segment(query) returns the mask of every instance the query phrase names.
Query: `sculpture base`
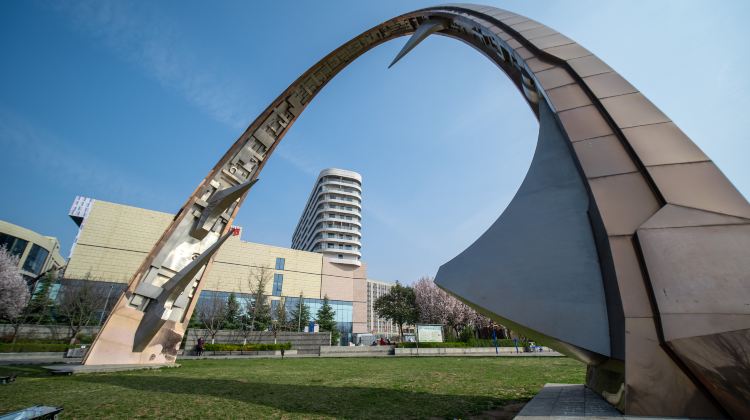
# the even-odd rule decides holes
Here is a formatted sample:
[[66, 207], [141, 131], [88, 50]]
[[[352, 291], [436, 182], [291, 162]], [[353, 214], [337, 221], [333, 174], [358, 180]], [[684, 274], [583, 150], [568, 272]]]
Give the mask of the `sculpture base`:
[[42, 368], [49, 370], [52, 374], [59, 375], [72, 375], [94, 373], [101, 373], [151, 369], [159, 369], [165, 367], [180, 367], [180, 364], [174, 363], [165, 363], [163, 364], [118, 364], [96, 365], [66, 364], [60, 364], [44, 366]]

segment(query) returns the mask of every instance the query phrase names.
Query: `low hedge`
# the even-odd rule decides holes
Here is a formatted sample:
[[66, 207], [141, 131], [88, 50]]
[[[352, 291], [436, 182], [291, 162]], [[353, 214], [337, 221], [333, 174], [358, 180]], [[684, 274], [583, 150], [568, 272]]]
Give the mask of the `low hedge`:
[[[472, 339], [468, 341], [469, 347], [494, 347], [495, 345], [492, 339]], [[512, 339], [497, 339], [498, 347], [513, 347], [516, 345]], [[526, 341], [518, 340], [518, 346], [522, 347], [526, 345]]]
[[[403, 348], [455, 348], [478, 347], [495, 347], [493, 340], [480, 340], [474, 339], [467, 342], [421, 342], [417, 347], [417, 343], [411, 342], [399, 343], [396, 347]], [[497, 339], [498, 347], [514, 347], [515, 345], [512, 339]], [[519, 341], [519, 347], [523, 347], [526, 343]]]
[[0, 353], [19, 352], [64, 352], [69, 349], [78, 347], [78, 346], [65, 343], [55, 343], [33, 342], [17, 342], [15, 343], [0, 343]]
[[415, 347], [424, 348], [455, 348], [470, 347], [467, 343], [463, 342], [423, 342], [418, 344], [413, 342], [405, 342], [397, 344], [397, 347], [402, 348], [417, 348]]
[[285, 343], [271, 344], [244, 344], [246, 345], [239, 344], [204, 344], [204, 351], [264, 351], [290, 350], [292, 346], [290, 342]]

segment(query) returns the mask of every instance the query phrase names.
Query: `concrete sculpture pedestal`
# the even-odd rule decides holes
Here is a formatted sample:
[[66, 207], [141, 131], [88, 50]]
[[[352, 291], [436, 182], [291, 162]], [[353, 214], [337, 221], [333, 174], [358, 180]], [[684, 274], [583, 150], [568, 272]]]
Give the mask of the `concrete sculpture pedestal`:
[[49, 370], [52, 374], [59, 375], [72, 375], [92, 373], [101, 373], [152, 369], [158, 369], [166, 367], [179, 367], [182, 365], [175, 363], [164, 363], [162, 364], [117, 364], [95, 365], [69, 364], [60, 364], [44, 366], [42, 368]]

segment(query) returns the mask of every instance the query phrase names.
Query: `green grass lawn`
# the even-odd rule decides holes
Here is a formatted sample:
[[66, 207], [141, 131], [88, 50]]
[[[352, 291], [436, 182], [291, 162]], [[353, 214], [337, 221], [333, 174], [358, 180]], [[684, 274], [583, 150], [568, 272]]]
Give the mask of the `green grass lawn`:
[[0, 375], [19, 374], [15, 383], [0, 386], [0, 413], [38, 404], [64, 407], [64, 418], [133, 418], [137, 417], [180, 418], [318, 418], [345, 417], [455, 418], [479, 413], [532, 398], [546, 382], [584, 383], [585, 365], [567, 358], [483, 358], [479, 357], [409, 358], [326, 358], [219, 360], [181, 361], [182, 367], [157, 370], [55, 377], [49, 376], [38, 367], [20, 366], [0, 366]]

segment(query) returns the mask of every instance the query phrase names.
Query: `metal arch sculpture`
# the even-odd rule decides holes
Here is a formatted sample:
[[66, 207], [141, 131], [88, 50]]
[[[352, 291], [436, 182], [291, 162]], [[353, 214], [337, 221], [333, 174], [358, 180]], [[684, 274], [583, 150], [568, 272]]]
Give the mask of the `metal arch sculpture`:
[[394, 62], [432, 33], [456, 38], [476, 48], [509, 76], [540, 121], [539, 141], [528, 175], [512, 202], [490, 229], [465, 251], [439, 269], [437, 283], [490, 317], [587, 363], [587, 384], [627, 414], [743, 418], [750, 414], [750, 205], [708, 158], [664, 114], [610, 67], [572, 40], [533, 20], [501, 9], [471, 5], [447, 5], [413, 11], [373, 27], [327, 55], [288, 87], [244, 132], [195, 190], [134, 276], [87, 355], [84, 365], [173, 362], [214, 253], [230, 234], [231, 221], [271, 153], [310, 101], [337, 73], [364, 52], [388, 40], [414, 33]]

